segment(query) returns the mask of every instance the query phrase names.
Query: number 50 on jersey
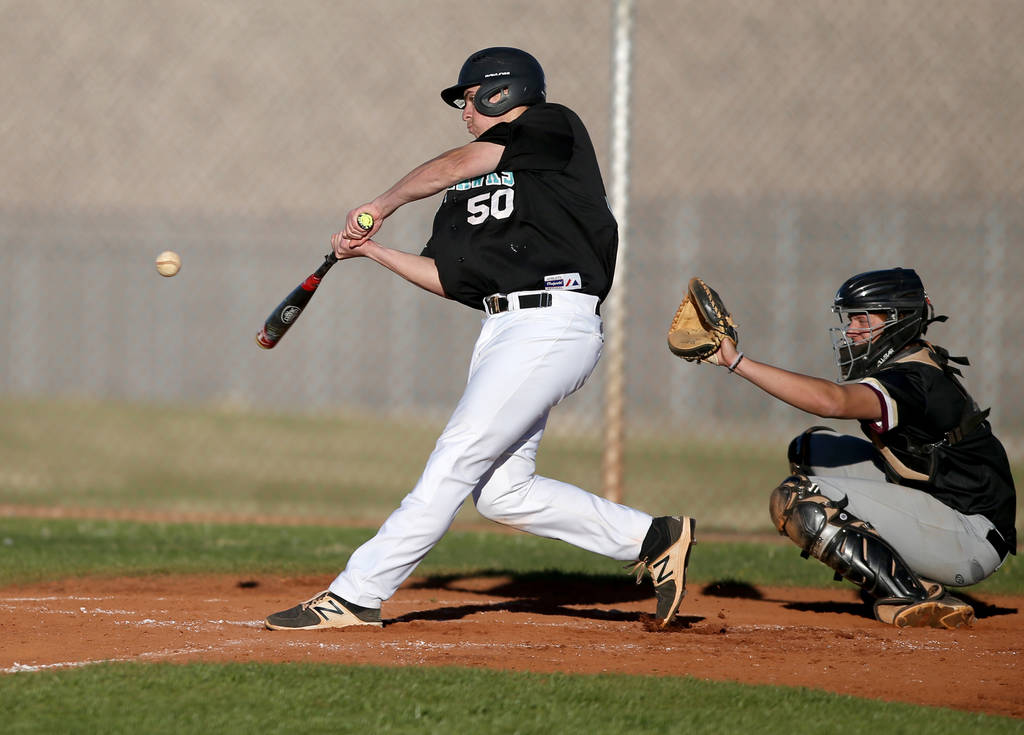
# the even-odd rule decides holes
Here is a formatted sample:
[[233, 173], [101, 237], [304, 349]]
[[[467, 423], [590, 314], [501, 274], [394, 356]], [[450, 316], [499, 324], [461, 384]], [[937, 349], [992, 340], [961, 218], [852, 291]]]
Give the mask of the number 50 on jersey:
[[514, 174], [510, 172], [495, 172], [485, 176], [461, 182], [453, 187], [456, 191], [463, 191], [485, 186], [499, 186], [506, 187], [482, 193], [471, 197], [467, 200], [467, 223], [475, 225], [482, 224], [489, 216], [498, 219], [507, 219], [514, 210]]

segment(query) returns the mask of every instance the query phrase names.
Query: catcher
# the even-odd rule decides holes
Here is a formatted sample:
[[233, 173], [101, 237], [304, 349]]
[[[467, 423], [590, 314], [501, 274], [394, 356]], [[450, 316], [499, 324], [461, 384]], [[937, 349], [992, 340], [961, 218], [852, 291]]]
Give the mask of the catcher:
[[980, 410], [961, 382], [960, 366], [969, 361], [923, 339], [929, 325], [947, 319], [936, 315], [918, 274], [912, 269], [893, 268], [854, 275], [839, 288], [832, 307], [842, 326], [830, 328], [840, 379], [839, 384], [758, 362], [738, 351], [738, 330], [717, 292], [695, 277], [669, 331], [671, 352], [687, 360], [723, 366], [778, 399], [818, 417], [858, 419], [866, 439], [815, 426], [800, 434], [788, 447], [791, 474], [770, 495], [770, 514], [776, 529], [803, 549], [803, 556], [814, 556], [875, 599], [874, 614], [879, 621], [897, 626], [955, 628], [974, 623], [972, 606], [948, 593], [944, 586], [969, 586], [995, 573], [1009, 554], [1016, 554], [1015, 489], [1006, 453], [987, 420], [989, 410]]

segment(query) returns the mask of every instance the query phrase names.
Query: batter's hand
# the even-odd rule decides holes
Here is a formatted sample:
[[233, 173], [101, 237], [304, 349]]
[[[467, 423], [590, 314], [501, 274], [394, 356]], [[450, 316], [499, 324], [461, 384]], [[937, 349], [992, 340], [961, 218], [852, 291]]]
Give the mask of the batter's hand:
[[373, 241], [367, 238], [360, 240], [353, 240], [346, 237], [346, 231], [340, 231], [331, 236], [331, 242], [334, 253], [338, 260], [341, 260], [365, 256], [364, 246], [373, 242]]
[[[363, 243], [379, 230], [382, 223], [386, 216], [379, 206], [376, 206], [372, 201], [350, 210], [346, 217], [345, 228], [342, 233], [346, 239]], [[358, 216], [364, 213], [371, 215], [373, 219], [373, 225], [369, 230], [365, 230], [358, 222]]]

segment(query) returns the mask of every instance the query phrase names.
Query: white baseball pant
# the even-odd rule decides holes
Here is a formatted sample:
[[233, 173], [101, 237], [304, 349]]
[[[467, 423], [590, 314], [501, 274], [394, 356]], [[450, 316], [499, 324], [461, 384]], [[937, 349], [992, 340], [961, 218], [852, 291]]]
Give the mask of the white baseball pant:
[[[486, 316], [473, 353], [465, 391], [435, 447], [418, 482], [372, 538], [353, 552], [344, 571], [330, 584], [330, 591], [359, 606], [373, 607], [390, 598], [450, 526], [461, 504], [472, 494], [480, 514], [505, 525], [540, 536], [563, 540], [580, 548], [622, 561], [635, 560], [653, 518], [648, 514], [601, 498], [574, 486], [535, 474], [535, 457], [550, 409], [582, 386], [597, 365], [603, 347], [602, 322], [596, 313], [597, 297], [572, 292], [552, 291], [551, 307], [517, 309]], [[517, 305], [517, 294], [508, 295], [513, 307]]]

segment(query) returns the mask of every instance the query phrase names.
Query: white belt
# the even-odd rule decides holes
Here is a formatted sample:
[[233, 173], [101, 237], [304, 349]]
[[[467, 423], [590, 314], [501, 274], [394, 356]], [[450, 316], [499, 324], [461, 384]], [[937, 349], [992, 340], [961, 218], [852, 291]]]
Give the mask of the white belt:
[[581, 297], [595, 299], [595, 314], [598, 310], [598, 300], [594, 297], [570, 291], [563, 291], [550, 290], [546, 291], [524, 291], [505, 294], [497, 293], [483, 298], [484, 311], [489, 315], [510, 311], [525, 309], [549, 307], [559, 302], [572, 302], [578, 304]]

